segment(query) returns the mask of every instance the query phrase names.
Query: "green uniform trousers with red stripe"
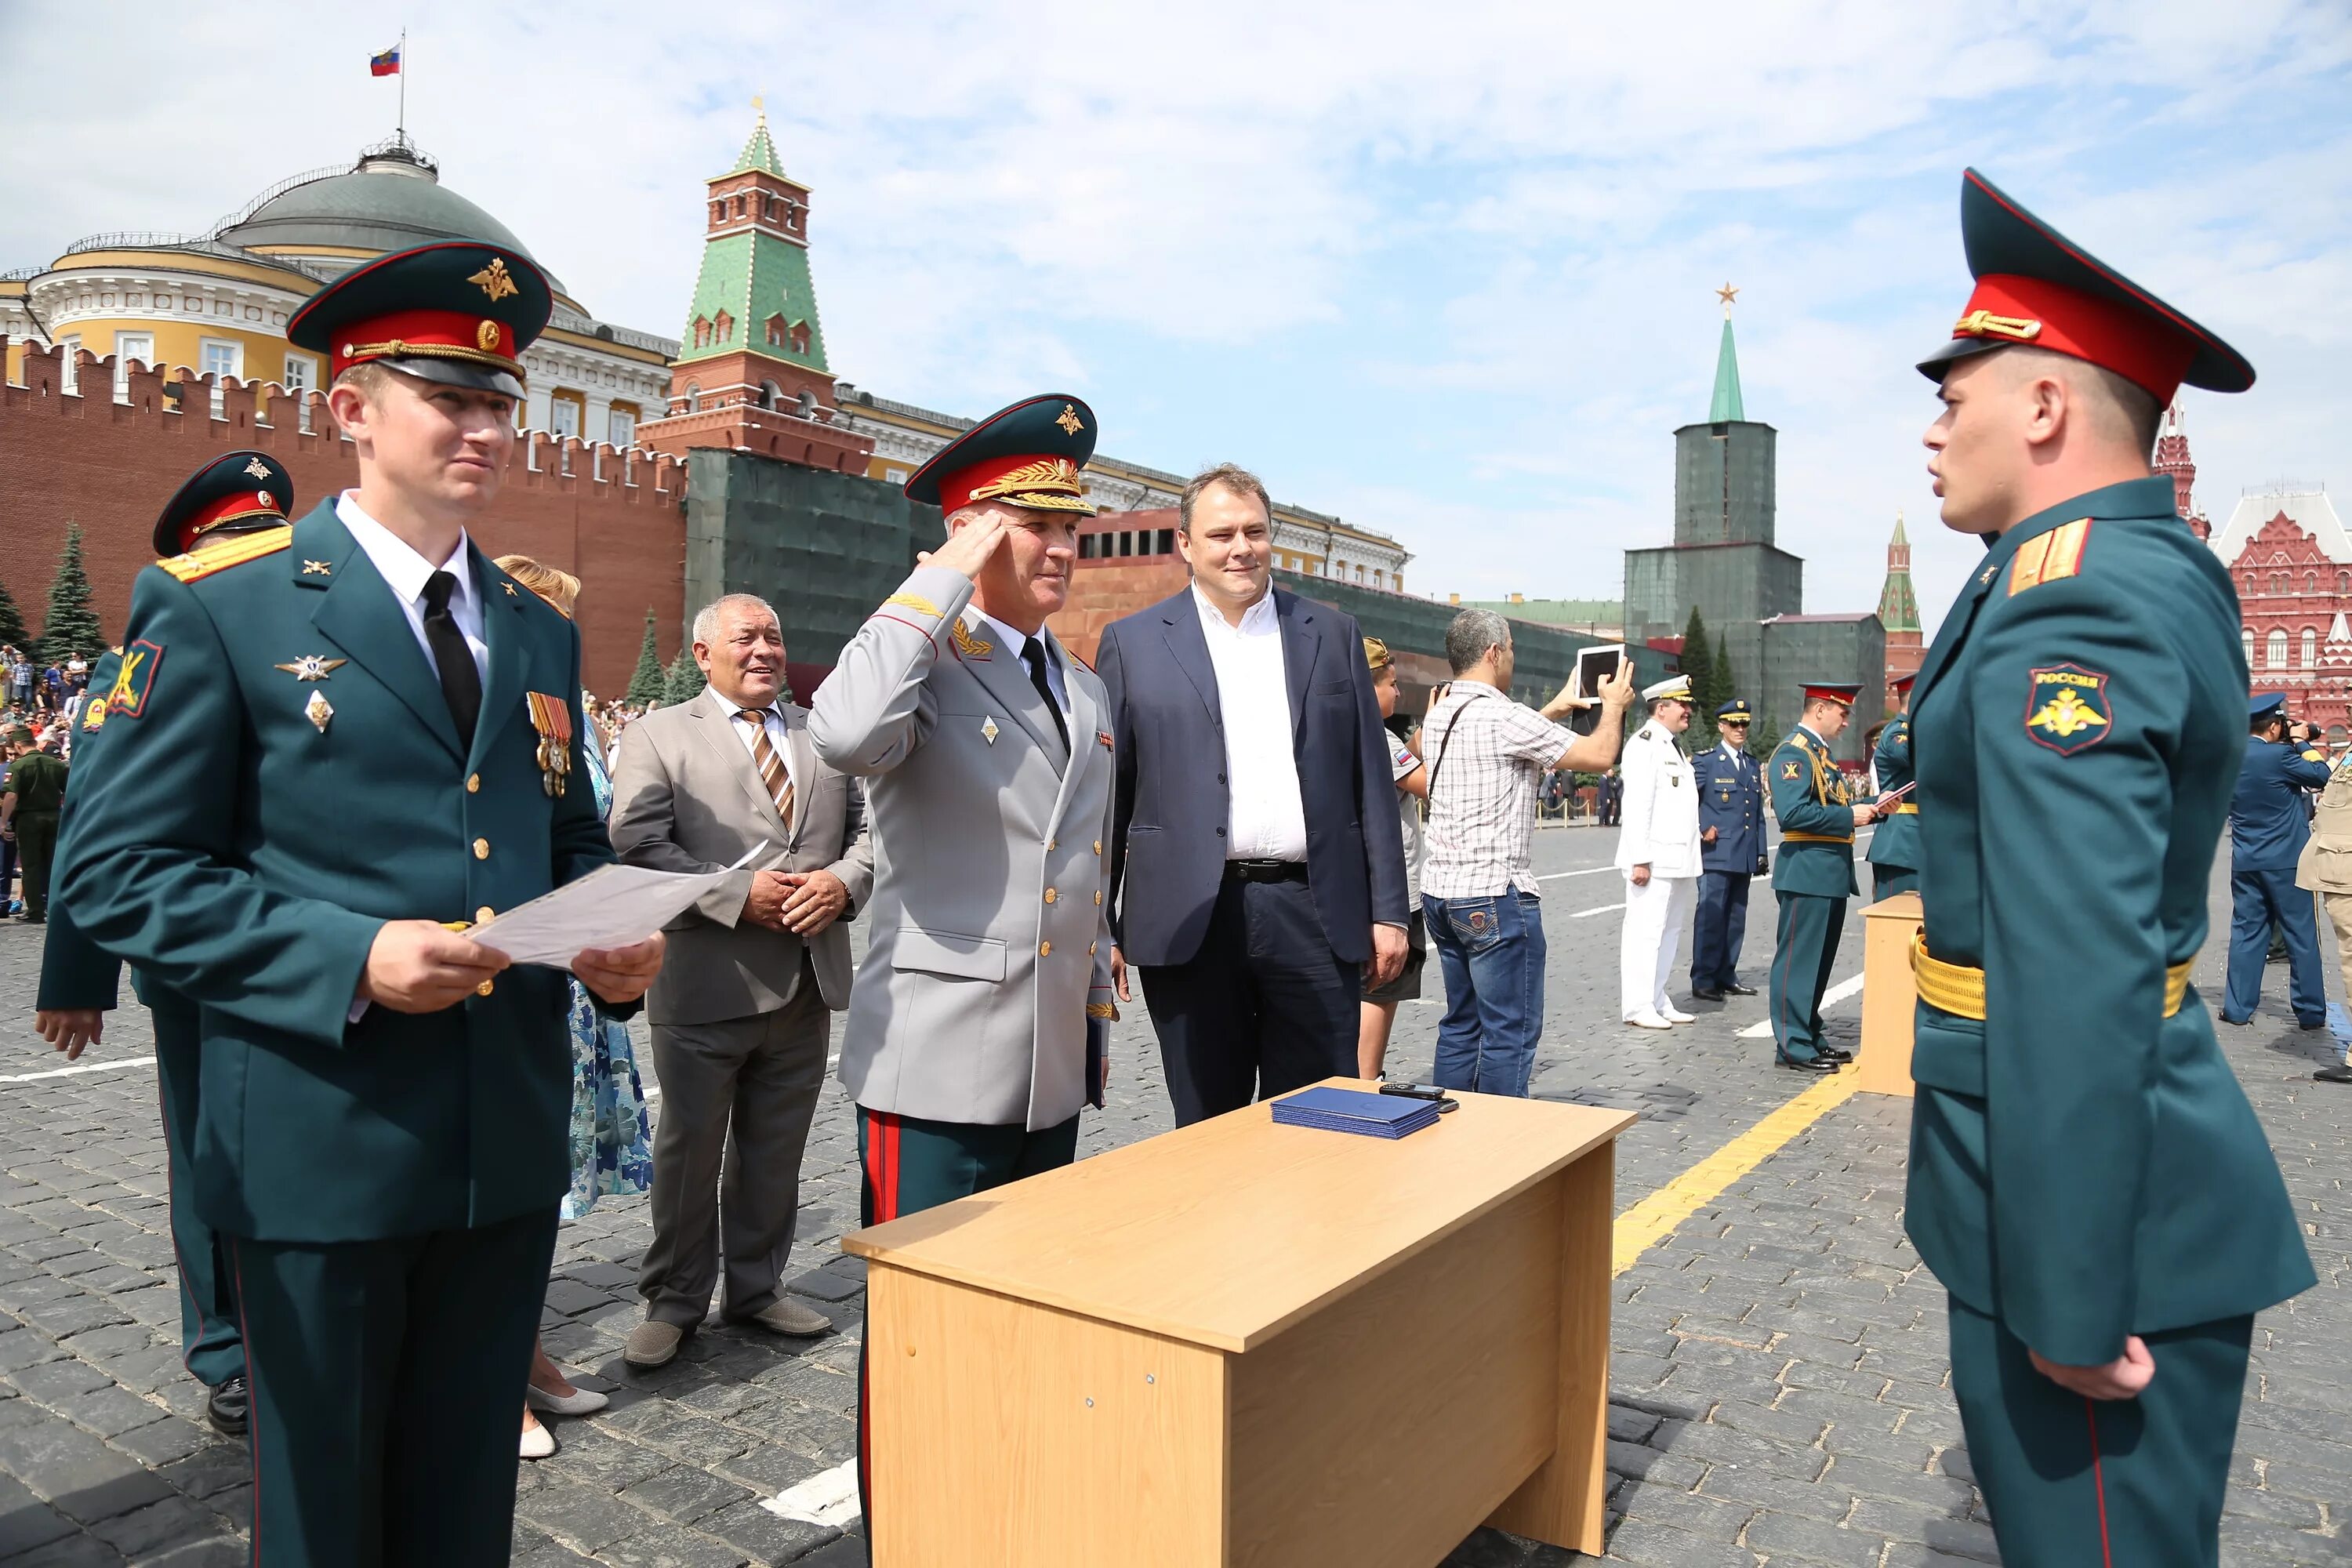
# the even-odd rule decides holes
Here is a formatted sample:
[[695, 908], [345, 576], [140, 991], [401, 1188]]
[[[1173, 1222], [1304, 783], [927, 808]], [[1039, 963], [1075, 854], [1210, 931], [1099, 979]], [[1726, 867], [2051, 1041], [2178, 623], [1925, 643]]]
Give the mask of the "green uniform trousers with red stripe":
[[1817, 1056], [1822, 1043], [1821, 1002], [1836, 958], [1848, 903], [1847, 899], [1821, 897], [1776, 888], [1776, 948], [1768, 974], [1768, 1005], [1780, 1055], [1805, 1061]]
[[1976, 1483], [1986, 1496], [2003, 1563], [2011, 1568], [2214, 1568], [2219, 1562], [2218, 1531], [2249, 1359], [2252, 1315], [2143, 1336], [2157, 1368], [2152, 1383], [2134, 1400], [2094, 1401], [2072, 1393], [2033, 1369], [2025, 1345], [2000, 1321], [1952, 1300], [1948, 1306], [1952, 1377]]
[[[871, 1226], [1069, 1164], [1075, 1160], [1078, 1117], [1034, 1132], [1021, 1126], [949, 1122], [860, 1109], [857, 1112], [862, 1187], [861, 1223]], [[870, 1477], [871, 1436], [864, 1352], [861, 1349], [859, 1428], [859, 1488], [871, 1540]]]

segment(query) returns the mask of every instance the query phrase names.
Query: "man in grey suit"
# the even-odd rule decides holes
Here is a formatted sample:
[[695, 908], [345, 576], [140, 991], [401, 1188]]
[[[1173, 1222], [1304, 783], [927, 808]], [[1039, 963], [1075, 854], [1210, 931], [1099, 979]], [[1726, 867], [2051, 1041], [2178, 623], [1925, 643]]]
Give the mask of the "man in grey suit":
[[818, 1335], [831, 1327], [825, 1316], [782, 1293], [780, 1279], [793, 1236], [800, 1162], [824, 1078], [832, 1013], [849, 1005], [852, 973], [845, 911], [866, 900], [874, 867], [860, 786], [822, 760], [811, 744], [807, 711], [781, 700], [786, 652], [774, 610], [753, 595], [730, 595], [704, 608], [694, 620], [694, 653], [710, 685], [694, 700], [649, 712], [625, 731], [615, 770], [611, 839], [623, 862], [676, 871], [711, 872], [768, 847], [671, 925], [670, 956], [647, 1001], [654, 1063], [664, 1098], [654, 1144], [653, 1237], [639, 1270], [648, 1317], [628, 1335], [624, 1358], [638, 1368], [664, 1365], [708, 1313], [725, 1254], [724, 1317], [789, 1335]]
[[1044, 626], [1066, 599], [1079, 518], [1091, 514], [1077, 476], [1096, 440], [1092, 411], [1076, 397], [1031, 398], [982, 422], [909, 479], [906, 493], [946, 510], [950, 537], [863, 626], [816, 696], [809, 727], [819, 757], [866, 783], [877, 847], [869, 943], [845, 1025], [839, 1077], [858, 1108], [864, 1223], [874, 1225], [1072, 1162], [1081, 1104], [1100, 1101], [1099, 1037], [1113, 1009], [1105, 898], [1114, 763], [1104, 687]]

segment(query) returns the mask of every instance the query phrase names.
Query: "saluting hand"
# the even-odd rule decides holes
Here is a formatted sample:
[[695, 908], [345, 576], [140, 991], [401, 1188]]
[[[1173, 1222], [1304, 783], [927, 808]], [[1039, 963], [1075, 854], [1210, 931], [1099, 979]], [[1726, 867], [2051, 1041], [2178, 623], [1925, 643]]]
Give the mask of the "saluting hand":
[[572, 971], [588, 990], [607, 1003], [618, 1005], [635, 1002], [643, 996], [661, 969], [666, 952], [666, 936], [657, 931], [642, 941], [618, 948], [582, 951], [572, 963]]
[[955, 530], [939, 551], [919, 553], [919, 564], [952, 568], [977, 583], [983, 569], [1003, 540], [1006, 527], [1001, 516], [985, 515]]
[[387, 921], [376, 933], [358, 987], [358, 998], [401, 1013], [425, 1014], [455, 1005], [509, 964], [507, 955], [427, 920]]

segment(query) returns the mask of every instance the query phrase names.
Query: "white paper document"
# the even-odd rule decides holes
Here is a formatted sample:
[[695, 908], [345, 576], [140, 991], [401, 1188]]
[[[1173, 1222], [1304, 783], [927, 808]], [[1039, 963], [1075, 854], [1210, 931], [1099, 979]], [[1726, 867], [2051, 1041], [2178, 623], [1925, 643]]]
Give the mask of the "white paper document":
[[470, 940], [505, 953], [514, 962], [568, 969], [578, 953], [586, 950], [621, 947], [646, 939], [667, 925], [729, 876], [767, 852], [770, 846], [763, 842], [726, 869], [705, 874], [679, 873], [617, 864], [608, 865], [464, 932]]

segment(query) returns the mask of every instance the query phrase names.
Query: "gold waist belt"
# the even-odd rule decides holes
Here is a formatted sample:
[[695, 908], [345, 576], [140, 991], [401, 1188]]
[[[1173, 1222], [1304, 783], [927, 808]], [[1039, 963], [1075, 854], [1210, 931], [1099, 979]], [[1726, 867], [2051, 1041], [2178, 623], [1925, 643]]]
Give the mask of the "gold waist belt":
[[[1986, 1019], [1985, 978], [1983, 970], [1946, 963], [1929, 955], [1923, 931], [1915, 937], [1912, 951], [1912, 965], [1918, 997], [1945, 1013], [1979, 1021]], [[2163, 1017], [2176, 1016], [2184, 1004], [2193, 957], [2166, 970]]]
[[1787, 830], [1782, 836], [1785, 842], [1843, 844], [1849, 845], [1853, 841], [1851, 835], [1842, 836], [1822, 835]]
[[1904, 803], [1894, 807], [1891, 815], [1918, 815], [1919, 807], [1916, 804]]

